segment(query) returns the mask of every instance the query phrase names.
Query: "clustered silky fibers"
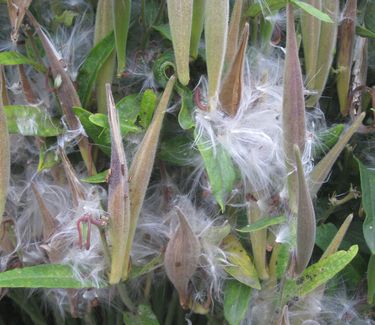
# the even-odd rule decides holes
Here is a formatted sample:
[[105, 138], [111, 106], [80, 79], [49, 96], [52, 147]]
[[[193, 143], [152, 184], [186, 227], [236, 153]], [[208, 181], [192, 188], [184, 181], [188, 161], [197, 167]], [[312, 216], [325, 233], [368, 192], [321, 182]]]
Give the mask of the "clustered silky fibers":
[[282, 96], [282, 82], [283, 62], [279, 57], [274, 60], [264, 58], [261, 54], [254, 52], [250, 56], [245, 68], [242, 96], [236, 115], [232, 117], [226, 115], [223, 110], [219, 108], [211, 111], [196, 110], [195, 117], [197, 125], [197, 134], [214, 150], [219, 144], [227, 151], [239, 169], [247, 192], [256, 193], [263, 193], [267, 196], [274, 191], [278, 191], [282, 189], [285, 177], [281, 122]]

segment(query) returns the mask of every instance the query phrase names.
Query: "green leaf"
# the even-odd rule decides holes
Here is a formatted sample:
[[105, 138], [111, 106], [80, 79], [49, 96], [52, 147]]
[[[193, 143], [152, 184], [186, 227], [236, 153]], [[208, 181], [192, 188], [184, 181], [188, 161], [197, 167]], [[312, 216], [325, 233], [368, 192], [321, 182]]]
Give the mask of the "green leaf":
[[178, 121], [180, 125], [184, 130], [188, 130], [194, 127], [195, 126], [195, 122], [193, 116], [194, 106], [192, 96], [193, 98], [192, 92], [188, 89], [182, 91], [178, 91], [181, 97], [181, 107], [178, 116]]
[[224, 294], [224, 315], [226, 319], [230, 325], [238, 325], [244, 318], [246, 314], [251, 297], [252, 289], [249, 287], [235, 280], [228, 280], [225, 285]]
[[170, 29], [169, 24], [161, 24], [163, 25], [152, 26], [153, 29], [157, 31], [165, 38], [170, 41], [172, 41], [172, 38]]
[[159, 323], [157, 319], [150, 306], [142, 304], [143, 305], [139, 305], [136, 313], [129, 312], [125, 312], [123, 315], [124, 321], [125, 324], [138, 325], [159, 325]]
[[49, 169], [55, 166], [60, 163], [60, 158], [57, 154], [55, 148], [52, 147], [55, 146], [56, 148], [56, 141], [49, 141], [48, 139], [44, 139], [46, 140], [40, 144], [39, 156], [39, 160], [37, 172], [41, 172], [42, 170]]
[[285, 243], [286, 244], [280, 244], [281, 246], [277, 257], [276, 268], [276, 279], [280, 279], [284, 277], [289, 264], [290, 256], [290, 248], [289, 244]]
[[163, 264], [163, 257], [162, 255], [158, 255], [146, 264], [141, 266], [133, 265], [132, 266], [131, 271], [129, 275], [129, 279], [134, 279], [138, 277], [148, 273], [162, 266]]
[[126, 61], [126, 47], [131, 14], [131, 0], [112, 0], [113, 6], [113, 19], [115, 40], [117, 57], [117, 63], [118, 67], [117, 70], [117, 74], [119, 77], [125, 69]]
[[364, 22], [367, 29], [375, 33], [375, 23], [374, 19], [375, 11], [375, 3], [372, 1], [368, 1], [366, 6], [365, 11]]
[[[109, 129], [108, 115], [100, 113], [96, 113], [89, 116], [89, 118], [90, 122], [104, 129]], [[120, 128], [122, 136], [124, 136], [129, 133], [135, 133], [140, 131], [140, 129], [136, 126], [128, 123], [128, 121], [124, 119], [120, 119]]]
[[75, 17], [78, 16], [78, 13], [71, 10], [65, 10], [59, 15], [57, 15], [53, 16], [53, 22], [58, 24], [62, 24], [66, 26], [67, 27], [71, 27], [73, 23]]
[[81, 179], [82, 183], [83, 182], [94, 184], [104, 183], [107, 182], [107, 178], [108, 176], [109, 170], [105, 170], [92, 176], [86, 177]]
[[363, 206], [366, 213], [366, 217], [363, 226], [363, 231], [364, 237], [369, 248], [372, 254], [375, 254], [375, 168], [371, 168], [365, 165], [357, 159], [359, 167], [361, 183], [362, 201]]
[[232, 235], [228, 235], [222, 242], [222, 248], [226, 253], [230, 266], [225, 266], [225, 271], [237, 280], [246, 285], [253, 288], [260, 290], [261, 288], [257, 272], [254, 265], [251, 260], [242, 244], [236, 237]]
[[362, 26], [357, 25], [356, 28], [356, 34], [362, 37], [370, 38], [375, 39], [375, 32], [368, 29]]
[[354, 245], [347, 251], [339, 251], [321, 260], [305, 269], [301, 275], [295, 279], [290, 279], [286, 280], [282, 295], [282, 299], [281, 303], [284, 305], [294, 297], [302, 298], [311, 292], [331, 279], [347, 265], [351, 262], [358, 252], [358, 245]]
[[269, 14], [286, 6], [286, 1], [284, 0], [267, 0], [260, 2], [263, 4], [257, 3], [255, 3], [251, 5], [250, 6], [245, 12], [245, 16], [254, 17], [255, 17], [262, 13], [262, 10], [265, 10], [265, 14]]
[[317, 145], [313, 148], [313, 154], [314, 158], [318, 158], [320, 157], [330, 150], [337, 142], [340, 136], [344, 130], [344, 124], [338, 124], [322, 132], [318, 133], [317, 137], [318, 137]]
[[0, 273], [0, 288], [18, 288], [22, 287], [27, 288], [73, 288], [77, 289], [82, 288], [92, 288], [97, 286], [88, 280], [81, 282], [74, 277], [74, 273], [71, 267], [67, 265], [51, 264], [45, 264], [28, 267], [14, 269]]
[[150, 124], [152, 120], [153, 113], [156, 107], [157, 101], [157, 96], [153, 90], [151, 89], [147, 89], [143, 94], [142, 99], [140, 105], [139, 117], [140, 119], [140, 125], [145, 129], [147, 129]]
[[77, 78], [78, 88], [78, 94], [82, 104], [86, 108], [89, 104], [91, 96], [98, 74], [100, 70], [114, 50], [115, 43], [114, 38], [114, 34], [115, 33], [111, 32], [98, 43], [90, 52], [81, 66], [79, 70]]
[[160, 146], [158, 153], [159, 159], [178, 166], [189, 166], [193, 165], [196, 160], [197, 156], [197, 152], [194, 148], [190, 139], [184, 135], [176, 135], [167, 137], [161, 141]]
[[210, 147], [209, 142], [203, 136], [198, 136], [195, 131], [195, 137], [197, 146], [201, 154], [208, 176], [212, 192], [217, 202], [220, 206], [223, 212], [225, 208], [225, 200], [227, 196], [232, 190], [236, 177], [234, 166], [232, 161], [229, 155], [219, 143], [215, 148]]
[[141, 105], [140, 96], [137, 94], [133, 94], [126, 96], [116, 103], [116, 108], [117, 108], [119, 112], [120, 124], [124, 119], [128, 124], [133, 125], [134, 125], [137, 120], [140, 110]]
[[327, 224], [322, 224], [317, 227], [316, 238], [315, 244], [322, 250], [325, 251], [334, 237], [338, 230], [336, 226], [334, 224], [330, 223], [325, 223]]
[[9, 133], [13, 133], [20, 134], [27, 136], [33, 136], [48, 137], [55, 136], [59, 135], [63, 133], [63, 129], [58, 119], [50, 117], [47, 112], [40, 108], [33, 106], [10, 105], [8, 106], [4, 106], [4, 109], [7, 120]]
[[92, 113], [80, 107], [73, 107], [73, 112], [79, 119], [86, 133], [94, 142], [105, 154], [110, 155], [111, 150], [110, 149], [110, 134], [109, 129], [105, 129], [94, 124], [90, 121], [90, 117]]
[[38, 71], [43, 73], [47, 71], [46, 67], [39, 63], [17, 52], [13, 51], [9, 51], [7, 52], [1, 52], [0, 55], [0, 64], [3, 65], [15, 65], [26, 64], [31, 65]]
[[285, 222], [286, 222], [286, 217], [282, 215], [283, 216], [269, 217], [263, 218], [259, 220], [254, 223], [237, 230], [237, 231], [245, 233], [255, 232], [256, 231], [267, 228], [273, 225], [281, 224]]
[[330, 16], [325, 13], [324, 13], [313, 6], [307, 3], [301, 1], [295, 0], [291, 0], [289, 1], [293, 3], [309, 14], [315, 17], [324, 22], [331, 23], [333, 23], [332, 18], [331, 20]]
[[375, 256], [373, 253], [370, 258], [367, 271], [368, 291], [368, 303], [372, 305], [374, 305], [375, 303]]

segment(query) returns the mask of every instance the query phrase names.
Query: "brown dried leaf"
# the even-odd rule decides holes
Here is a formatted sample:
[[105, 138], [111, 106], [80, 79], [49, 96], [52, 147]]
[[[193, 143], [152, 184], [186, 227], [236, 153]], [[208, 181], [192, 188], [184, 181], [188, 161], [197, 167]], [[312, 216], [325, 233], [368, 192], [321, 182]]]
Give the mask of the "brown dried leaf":
[[220, 93], [220, 102], [222, 109], [226, 112], [231, 116], [235, 116], [239, 107], [240, 102], [242, 94], [243, 81], [244, 65], [249, 34], [249, 25], [250, 24], [246, 23], [243, 31], [241, 39], [240, 46], [234, 58], [234, 60], [223, 81]]
[[179, 218], [179, 226], [168, 243], [165, 254], [164, 261], [165, 269], [168, 277], [175, 287], [179, 294], [180, 303], [183, 308], [187, 308], [189, 304], [189, 298], [188, 285], [191, 278], [197, 269], [201, 248], [199, 240], [192, 230], [187, 220], [187, 218], [180, 209], [176, 207], [177, 214]]
[[111, 164], [109, 180], [108, 195], [108, 212], [110, 216], [110, 234], [112, 246], [112, 259], [111, 271], [109, 281], [112, 285], [118, 283], [121, 279], [123, 271], [125, 250], [129, 232], [130, 220], [129, 179], [125, 151], [123, 146], [118, 113], [114, 101], [111, 91], [110, 84], [106, 84], [107, 99], [108, 117], [111, 133]]
[[11, 37], [12, 42], [17, 42], [19, 29], [21, 25], [25, 15], [26, 10], [27, 10], [30, 5], [32, 0], [7, 0], [8, 10], [11, 26], [12, 26]]

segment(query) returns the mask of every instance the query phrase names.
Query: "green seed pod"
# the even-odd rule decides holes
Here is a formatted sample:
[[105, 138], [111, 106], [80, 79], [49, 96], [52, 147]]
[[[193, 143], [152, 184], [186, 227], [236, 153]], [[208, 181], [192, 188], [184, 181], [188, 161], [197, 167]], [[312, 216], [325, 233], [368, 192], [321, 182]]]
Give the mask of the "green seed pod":
[[189, 73], [189, 62], [190, 42], [192, 26], [193, 10], [193, 0], [167, 0], [169, 22], [170, 26], [174, 51], [176, 62], [178, 80], [184, 85], [188, 84], [190, 78]]

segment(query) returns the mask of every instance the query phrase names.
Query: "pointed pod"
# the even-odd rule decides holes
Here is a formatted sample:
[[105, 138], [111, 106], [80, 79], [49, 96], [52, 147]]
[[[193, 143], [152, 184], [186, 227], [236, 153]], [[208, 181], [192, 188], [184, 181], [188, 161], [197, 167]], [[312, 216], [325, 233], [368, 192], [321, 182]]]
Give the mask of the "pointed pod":
[[297, 170], [298, 188], [298, 199], [297, 222], [297, 240], [295, 273], [298, 275], [302, 273], [308, 264], [312, 254], [315, 242], [316, 228], [316, 224], [314, 208], [305, 177], [299, 147], [295, 144], [294, 149]]
[[[1, 224], [3, 213], [4, 213], [8, 190], [10, 179], [10, 168], [11, 164], [10, 157], [9, 134], [8, 135], [7, 121], [4, 110], [3, 99], [3, 87], [5, 87], [3, 80], [0, 76], [0, 225]], [[3, 68], [0, 64], [0, 74], [1, 76], [3, 72]]]
[[239, 107], [242, 94], [243, 85], [244, 65], [248, 41], [249, 33], [249, 25], [247, 22], [242, 33], [240, 45], [238, 49], [233, 61], [230, 67], [227, 72], [222, 84], [219, 97], [221, 106], [223, 110], [231, 116], [235, 116]]
[[242, 18], [243, 0], [237, 0], [234, 4], [230, 20], [227, 42], [225, 61], [226, 64], [230, 65], [233, 61], [236, 54], [238, 50], [238, 46], [240, 33], [241, 23]]
[[194, 59], [198, 58], [198, 54], [201, 37], [203, 31], [204, 21], [205, 0], [194, 0], [193, 7], [192, 26], [190, 44], [190, 56]]
[[339, 30], [339, 34], [340, 44], [338, 49], [337, 66], [338, 71], [337, 80], [337, 90], [339, 99], [341, 115], [345, 116], [349, 114], [348, 100], [350, 88], [351, 71], [353, 60], [353, 55], [355, 40], [356, 17], [357, 11], [357, 0], [347, 0], [343, 13], [343, 17], [344, 17]]
[[59, 154], [61, 158], [66, 177], [69, 185], [74, 207], [78, 207], [78, 206], [80, 202], [81, 201], [86, 199], [85, 189], [77, 176], [73, 166], [72, 165], [64, 150], [60, 147], [59, 150]]
[[129, 171], [131, 207], [131, 221], [129, 235], [126, 246], [125, 255], [125, 261], [123, 279], [128, 277], [130, 253], [134, 237], [139, 215], [141, 210], [150, 179], [153, 167], [163, 121], [163, 120], [176, 79], [173, 75], [168, 82], [158, 105], [155, 111], [153, 119], [147, 130], [145, 135], [133, 160]]
[[296, 199], [297, 177], [294, 168], [295, 164], [294, 144], [298, 145], [300, 152], [304, 152], [306, 131], [305, 120], [305, 111], [304, 90], [301, 69], [298, 54], [298, 49], [296, 37], [293, 9], [292, 5], [288, 2], [287, 7], [287, 29], [286, 52], [284, 72], [283, 106], [282, 109], [282, 120], [284, 149], [288, 176], [288, 186], [289, 202], [291, 210], [296, 213]]
[[208, 78], [208, 93], [210, 110], [215, 110], [217, 105], [218, 95], [223, 68], [225, 55], [227, 38], [229, 15], [229, 0], [206, 0], [206, 5], [205, 12], [206, 14], [204, 27], [205, 31], [206, 55], [206, 59]]
[[322, 8], [323, 12], [329, 15], [333, 22], [331, 23], [321, 21], [319, 44], [318, 46], [316, 68], [315, 75], [312, 75], [312, 82], [308, 85], [309, 89], [313, 90], [318, 94], [310, 96], [305, 105], [309, 107], [314, 107], [318, 101], [325, 87], [332, 64], [336, 46], [339, 16], [339, 0], [322, 0]]
[[[314, 81], [318, 70], [317, 63], [319, 47], [319, 43], [321, 34], [321, 20], [302, 10], [301, 15], [301, 23], [302, 39], [304, 52], [305, 66], [305, 70], [307, 81], [307, 87], [310, 89], [314, 89]], [[322, 0], [309, 0], [305, 2], [320, 10], [322, 9]]]
[[339, 248], [346, 233], [351, 223], [353, 218], [353, 214], [350, 214], [344, 221], [336, 234], [327, 248], [323, 254], [320, 259], [321, 260], [337, 252], [338, 248]]
[[12, 42], [17, 42], [18, 39], [19, 29], [23, 21], [24, 16], [26, 11], [30, 5], [32, 0], [7, 0], [8, 10], [8, 12], [12, 29], [11, 34], [11, 38]]
[[[82, 106], [76, 90], [71, 79], [70, 78], [64, 67], [62, 59], [59, 55], [55, 48], [42, 29], [40, 25], [28, 10], [26, 13], [31, 23], [39, 37], [48, 59], [52, 74], [54, 79], [58, 77], [61, 78], [61, 83], [56, 91], [64, 114], [68, 125], [69, 129], [76, 130], [80, 128], [80, 122], [73, 112], [73, 107], [80, 107]], [[95, 168], [92, 163], [91, 154], [90, 154], [88, 138], [82, 134], [79, 143], [78, 143], [82, 157], [89, 172], [89, 174], [96, 173]]]
[[130, 209], [129, 186], [128, 180], [129, 178], [125, 152], [123, 145], [118, 114], [111, 91], [110, 85], [106, 84], [108, 116], [108, 121], [110, 126], [111, 136], [111, 156], [110, 171], [108, 189], [108, 212], [110, 216], [110, 236], [112, 247], [111, 262], [112, 260], [109, 282], [114, 285], [121, 280], [124, 264], [124, 257], [126, 246], [126, 241], [128, 237], [130, 225]]
[[40, 210], [41, 217], [42, 217], [43, 239], [46, 242], [54, 233], [56, 229], [57, 223], [53, 216], [52, 216], [45, 203], [42, 196], [34, 182], [31, 185], [33, 191]]
[[201, 246], [199, 240], [192, 230], [187, 220], [187, 216], [177, 207], [175, 206], [179, 220], [179, 226], [169, 241], [165, 252], [164, 263], [165, 270], [168, 277], [178, 292], [179, 293], [180, 303], [183, 308], [187, 308], [189, 301], [188, 285], [191, 278], [197, 269], [201, 250]]
[[312, 197], [316, 195], [323, 183], [327, 177], [333, 165], [342, 151], [353, 135], [359, 128], [362, 124], [363, 119], [365, 118], [365, 112], [363, 112], [355, 121], [347, 131], [342, 135], [338, 141], [334, 146], [325, 156], [314, 168], [310, 174], [310, 182], [309, 186]]
[[117, 76], [121, 76], [121, 73], [125, 70], [126, 60], [126, 49], [128, 34], [129, 27], [131, 15], [131, 0], [112, 0], [112, 5], [113, 25], [115, 37], [115, 41], [117, 57]]
[[189, 73], [189, 63], [190, 41], [192, 28], [193, 8], [193, 0], [167, 0], [168, 14], [174, 52], [176, 61], [177, 73], [178, 78], [181, 84], [186, 85], [188, 84], [190, 78]]

